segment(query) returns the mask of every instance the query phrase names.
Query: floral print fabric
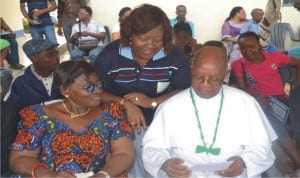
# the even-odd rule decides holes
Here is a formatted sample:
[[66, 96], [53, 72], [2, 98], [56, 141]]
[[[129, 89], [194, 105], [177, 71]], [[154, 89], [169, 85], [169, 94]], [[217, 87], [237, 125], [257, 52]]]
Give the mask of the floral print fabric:
[[48, 165], [51, 170], [60, 171], [64, 170], [74, 173], [88, 172], [92, 171], [96, 173], [101, 170], [105, 163], [105, 160], [110, 150], [109, 140], [116, 140], [122, 137], [133, 137], [132, 129], [119, 103], [115, 102], [102, 105], [104, 111], [101, 117], [96, 119], [92, 122], [84, 129], [79, 132], [75, 131], [66, 124], [55, 118], [48, 117], [40, 105], [35, 105], [25, 108], [20, 111], [21, 120], [18, 125], [18, 134], [11, 148], [13, 150], [17, 151], [42, 149], [38, 157], [39, 161]]

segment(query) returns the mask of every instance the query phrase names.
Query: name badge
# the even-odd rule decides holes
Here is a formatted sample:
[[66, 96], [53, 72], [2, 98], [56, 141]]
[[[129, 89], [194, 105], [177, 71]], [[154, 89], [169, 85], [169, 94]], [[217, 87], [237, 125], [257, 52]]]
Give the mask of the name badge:
[[157, 93], [161, 93], [162, 92], [166, 89], [167, 89], [168, 85], [169, 87], [170, 82], [158, 82], [157, 85]]

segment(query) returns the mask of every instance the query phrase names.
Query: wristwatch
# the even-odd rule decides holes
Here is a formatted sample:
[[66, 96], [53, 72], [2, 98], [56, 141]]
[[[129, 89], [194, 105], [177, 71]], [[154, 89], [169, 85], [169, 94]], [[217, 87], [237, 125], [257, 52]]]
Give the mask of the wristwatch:
[[157, 107], [158, 104], [154, 99], [151, 103], [151, 108], [154, 109]]

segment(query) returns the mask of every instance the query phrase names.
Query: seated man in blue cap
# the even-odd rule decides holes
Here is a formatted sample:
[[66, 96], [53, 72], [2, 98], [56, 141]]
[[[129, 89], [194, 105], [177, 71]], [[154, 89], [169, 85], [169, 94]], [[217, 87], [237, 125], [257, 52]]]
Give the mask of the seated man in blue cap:
[[35, 104], [39, 104], [48, 101], [61, 98], [58, 90], [53, 87], [53, 72], [59, 64], [59, 55], [57, 49], [57, 45], [47, 39], [31, 39], [24, 44], [23, 47], [24, 52], [31, 61], [32, 65], [28, 66], [25, 71], [20, 73], [15, 79], [12, 84], [8, 93], [5, 97], [5, 100], [9, 99], [16, 106], [17, 110], [19, 110], [27, 106]]

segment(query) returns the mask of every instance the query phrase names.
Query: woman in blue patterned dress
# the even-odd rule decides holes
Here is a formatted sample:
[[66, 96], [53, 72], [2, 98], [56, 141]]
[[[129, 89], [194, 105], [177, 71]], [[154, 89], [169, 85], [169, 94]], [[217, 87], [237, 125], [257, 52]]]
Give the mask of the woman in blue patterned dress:
[[119, 103], [114, 103], [100, 104], [102, 85], [93, 67], [88, 63], [84, 61], [68, 61], [60, 64], [54, 75], [54, 81], [64, 98], [63, 100], [47, 105], [33, 105], [20, 111], [21, 120], [18, 126], [18, 134], [12, 146], [12, 151], [10, 157], [10, 167], [14, 171], [22, 176], [43, 177], [74, 177], [80, 174], [93, 175], [98, 177], [117, 176], [122, 176], [127, 174], [127, 170], [133, 162], [135, 157], [134, 150], [131, 139], [132, 134], [132, 130]]

